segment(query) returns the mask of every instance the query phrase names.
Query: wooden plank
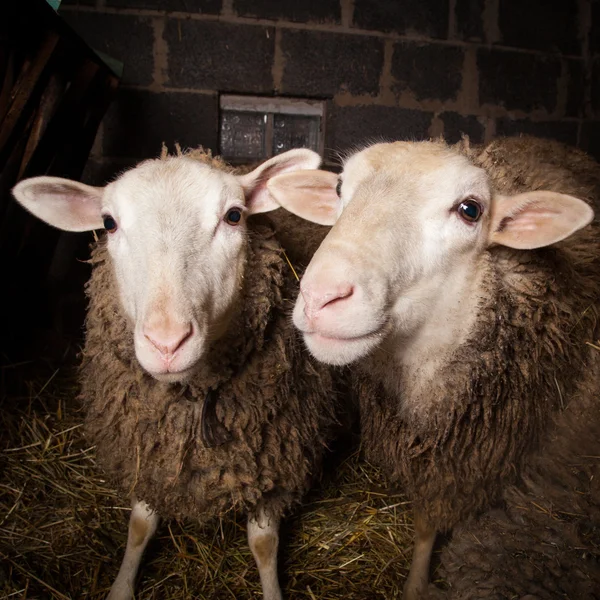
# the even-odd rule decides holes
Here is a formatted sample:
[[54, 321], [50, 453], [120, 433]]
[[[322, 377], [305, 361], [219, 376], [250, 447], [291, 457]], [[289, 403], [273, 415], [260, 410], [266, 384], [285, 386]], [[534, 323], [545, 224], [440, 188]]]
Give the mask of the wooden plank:
[[[4, 258], [9, 255], [17, 253], [26, 236], [23, 224], [28, 216], [12, 197], [10, 191], [17, 180], [17, 174], [27, 142], [27, 135], [18, 138], [17, 142], [13, 145], [4, 167], [0, 172], [0, 190], [3, 203], [0, 209], [0, 247]], [[25, 131], [28, 132], [32, 125], [34, 116], [31, 115], [25, 126]]]
[[40, 102], [33, 122], [19, 170], [17, 180], [22, 178], [43, 135], [49, 122], [54, 114], [61, 99], [64, 89], [56, 76], [52, 74], [40, 99]]
[[3, 48], [4, 58], [2, 72], [0, 76], [0, 123], [2, 122], [10, 104], [10, 99], [12, 88], [13, 90], [15, 76], [14, 73], [15, 51], [7, 48]]
[[78, 173], [82, 172], [88, 159], [90, 153], [101, 122], [110, 104], [114, 98], [120, 81], [111, 73], [100, 72], [97, 79], [98, 84], [94, 90], [92, 98], [89, 99], [90, 106], [86, 121], [78, 137], [78, 141], [74, 147], [74, 156], [77, 158], [71, 163], [69, 171], [69, 176], [78, 177]]
[[41, 76], [56, 48], [59, 40], [58, 36], [53, 33], [49, 33], [42, 43], [36, 55], [27, 69], [23, 69], [20, 74], [14, 87], [9, 108], [4, 119], [0, 125], [0, 155], [2, 154], [20, 118], [27, 103], [31, 97]]
[[[86, 60], [80, 65], [54, 113], [51, 117], [43, 136], [36, 147], [23, 174], [27, 176], [34, 174], [46, 173], [50, 171], [58, 175], [64, 176], [68, 174], [53, 167], [54, 160], [64, 154], [65, 148], [69, 147], [80, 133], [83, 126], [85, 117], [89, 109], [89, 103], [93, 98], [92, 90], [95, 78], [100, 68], [98, 64]], [[72, 153], [70, 152], [67, 160], [71, 160]]]
[[18, 137], [9, 149], [7, 157], [0, 170], [0, 237], [4, 235], [3, 232], [5, 217], [9, 207], [14, 203], [10, 190], [18, 180], [17, 177], [26, 146], [28, 134], [33, 124], [35, 115], [31, 114], [24, 125], [23, 131], [23, 135]]

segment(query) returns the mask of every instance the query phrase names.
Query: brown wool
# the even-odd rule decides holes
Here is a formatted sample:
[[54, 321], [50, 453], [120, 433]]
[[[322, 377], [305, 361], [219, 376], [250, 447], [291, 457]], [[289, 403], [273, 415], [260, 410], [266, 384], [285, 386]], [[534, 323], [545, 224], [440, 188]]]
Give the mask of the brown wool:
[[[121, 309], [113, 266], [103, 239], [92, 252], [93, 273], [87, 287], [89, 302], [81, 376], [86, 435], [97, 448], [98, 463], [122, 493], [143, 500], [164, 517], [189, 517], [201, 520], [238, 508], [254, 511], [258, 506], [278, 516], [298, 502], [320, 470], [321, 461], [335, 418], [336, 402], [328, 369], [312, 361], [291, 325], [288, 313], [299, 286], [284, 258], [271, 221], [260, 217], [250, 219], [247, 263], [238, 310], [227, 333], [212, 346], [202, 366], [185, 385], [160, 383], [144, 372], [135, 358], [131, 325]], [[202, 440], [202, 408], [210, 388], [217, 391], [215, 411], [219, 426], [225, 429], [230, 441], [220, 446], [206, 447]]]
[[[466, 519], [441, 557], [450, 588], [449, 598], [519, 598], [519, 594], [536, 593], [540, 599], [563, 597], [557, 590], [571, 598], [595, 599], [590, 590], [600, 590], [599, 556], [583, 558], [576, 548], [585, 547], [586, 528], [595, 530], [596, 542], [600, 537], [600, 497], [598, 491], [600, 444], [600, 352], [587, 343], [600, 339], [600, 228], [598, 218], [592, 224], [558, 245], [533, 251], [519, 251], [497, 246], [489, 249], [485, 264], [485, 299], [478, 308], [478, 326], [469, 340], [458, 349], [432, 381], [401, 381], [388, 356], [380, 352], [363, 363], [369, 378], [358, 377], [364, 453], [413, 497], [415, 508], [439, 531], [449, 530]], [[486, 170], [496, 191], [508, 194], [545, 188], [579, 197], [600, 209], [600, 172], [597, 164], [585, 154], [559, 144], [516, 137], [462, 150], [477, 165]], [[533, 505], [580, 514], [582, 522], [560, 523]], [[408, 406], [428, 404], [424, 413], [414, 414], [402, 410], [402, 404], [383, 390], [401, 389]], [[473, 518], [490, 507], [505, 505], [507, 510], [490, 511], [480, 518]], [[594, 485], [596, 493], [580, 493]], [[532, 560], [522, 558], [530, 551]]]

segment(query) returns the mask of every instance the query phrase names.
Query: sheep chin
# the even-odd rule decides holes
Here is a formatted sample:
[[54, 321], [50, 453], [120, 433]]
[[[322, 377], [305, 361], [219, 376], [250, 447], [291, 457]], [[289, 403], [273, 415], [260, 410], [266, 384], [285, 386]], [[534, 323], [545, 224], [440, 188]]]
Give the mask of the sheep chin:
[[185, 383], [191, 379], [196, 370], [196, 366], [190, 368], [182, 370], [183, 371], [174, 372], [154, 373], [147, 371], [153, 378], [162, 383], [174, 384], [178, 384]]
[[369, 354], [378, 346], [381, 341], [381, 335], [379, 331], [376, 331], [363, 336], [352, 338], [338, 338], [321, 335], [317, 333], [304, 333], [304, 341], [311, 354], [318, 360], [327, 364], [338, 366], [344, 366], [353, 363]]

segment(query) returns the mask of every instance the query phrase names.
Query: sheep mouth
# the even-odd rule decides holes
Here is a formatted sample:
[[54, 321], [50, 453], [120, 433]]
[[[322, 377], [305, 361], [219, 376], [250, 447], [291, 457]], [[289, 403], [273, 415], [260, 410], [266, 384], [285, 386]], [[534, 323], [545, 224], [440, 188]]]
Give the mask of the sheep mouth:
[[350, 364], [370, 353], [381, 343], [383, 335], [383, 327], [380, 327], [368, 333], [358, 336], [329, 336], [318, 333], [319, 332], [304, 333], [304, 339], [307, 346], [312, 355], [319, 361], [329, 364], [341, 366]]
[[312, 332], [307, 332], [303, 335], [307, 336], [311, 336], [315, 339], [327, 343], [337, 343], [335, 342], [344, 343], [350, 343], [357, 341], [368, 339], [380, 335], [381, 331], [379, 328], [375, 330], [366, 334], [362, 334], [357, 336], [343, 336], [327, 335], [320, 333], [316, 331]]
[[187, 381], [196, 373], [203, 361], [206, 351], [206, 346], [203, 340], [195, 338], [189, 341], [184, 347], [170, 355], [162, 356], [158, 351], [143, 340], [140, 335], [135, 340], [135, 354], [138, 363], [145, 372], [157, 381], [169, 383], [183, 383]]

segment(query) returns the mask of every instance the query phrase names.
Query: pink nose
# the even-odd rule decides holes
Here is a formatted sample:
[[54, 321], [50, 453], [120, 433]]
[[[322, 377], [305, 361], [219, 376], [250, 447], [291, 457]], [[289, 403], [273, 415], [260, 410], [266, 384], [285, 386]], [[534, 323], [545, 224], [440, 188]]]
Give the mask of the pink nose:
[[182, 347], [192, 334], [193, 327], [191, 322], [185, 323], [179, 323], [171, 321], [155, 321], [145, 325], [143, 331], [144, 335], [153, 346], [166, 358], [173, 354]]
[[323, 282], [318, 282], [311, 285], [302, 287], [302, 293], [305, 303], [304, 313], [309, 319], [318, 312], [327, 307], [332, 308], [336, 307], [344, 301], [350, 298], [354, 292], [354, 286], [348, 282], [333, 283]]

